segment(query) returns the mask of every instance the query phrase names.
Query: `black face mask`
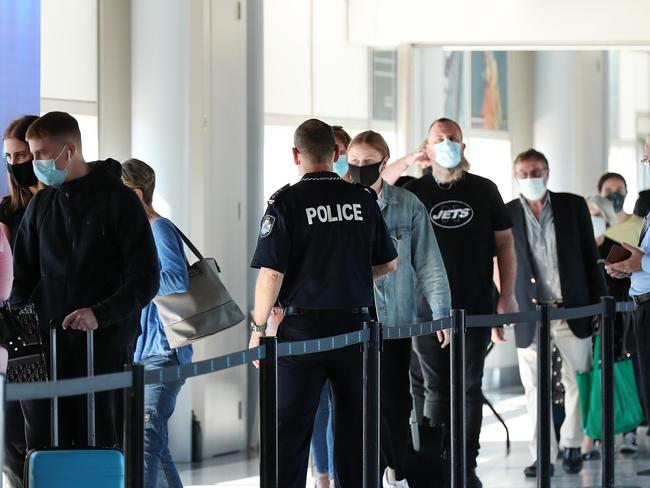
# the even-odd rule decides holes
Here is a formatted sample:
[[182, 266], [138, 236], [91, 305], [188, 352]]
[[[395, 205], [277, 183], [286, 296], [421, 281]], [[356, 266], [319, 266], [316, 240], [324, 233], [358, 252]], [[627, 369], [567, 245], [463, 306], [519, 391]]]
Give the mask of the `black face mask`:
[[383, 161], [380, 162], [361, 167], [350, 163], [348, 171], [352, 180], [366, 186], [371, 186], [377, 181], [380, 175], [380, 169]]
[[27, 188], [35, 186], [38, 182], [38, 180], [34, 172], [33, 165], [33, 161], [28, 161], [26, 162], [12, 165], [7, 163], [7, 169], [15, 184], [20, 187]]

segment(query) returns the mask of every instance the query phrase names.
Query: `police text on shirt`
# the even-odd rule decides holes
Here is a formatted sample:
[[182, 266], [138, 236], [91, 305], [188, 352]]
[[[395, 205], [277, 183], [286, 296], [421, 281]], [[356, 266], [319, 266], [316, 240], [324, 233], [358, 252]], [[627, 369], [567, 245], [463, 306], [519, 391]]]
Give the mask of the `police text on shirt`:
[[337, 204], [334, 209], [330, 205], [314, 207], [310, 207], [305, 209], [308, 225], [313, 225], [315, 217], [322, 223], [330, 222], [349, 221], [355, 220], [358, 221], [363, 221], [363, 217], [361, 213], [361, 204]]

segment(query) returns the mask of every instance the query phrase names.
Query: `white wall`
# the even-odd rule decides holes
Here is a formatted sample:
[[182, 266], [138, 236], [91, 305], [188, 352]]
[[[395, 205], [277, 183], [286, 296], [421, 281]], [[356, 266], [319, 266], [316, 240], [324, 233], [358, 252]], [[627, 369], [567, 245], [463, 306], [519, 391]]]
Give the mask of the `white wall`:
[[95, 102], [97, 98], [97, 0], [41, 0], [41, 97], [68, 100], [77, 100]]
[[312, 57], [311, 34], [311, 0], [276, 0], [264, 2], [264, 113], [281, 114], [295, 114], [306, 115], [312, 113], [312, 90], [311, 75]]
[[369, 82], [368, 78], [369, 60], [369, 50], [365, 47], [349, 43], [347, 21], [347, 0], [274, 0], [264, 2], [264, 85], [265, 113], [274, 115], [331, 117], [341, 123], [349, 119], [368, 119]]
[[369, 69], [369, 51], [366, 47], [350, 44], [347, 37], [347, 0], [313, 0], [313, 112], [324, 117], [335, 117], [343, 119], [368, 119]]
[[[131, 78], [132, 98], [131, 118], [132, 122], [131, 143], [133, 156], [150, 164], [156, 172], [156, 199], [154, 203], [160, 212], [169, 217], [181, 228], [189, 232], [189, 204], [187, 196], [189, 192], [190, 150], [187, 137], [189, 114], [187, 108], [189, 104], [189, 10], [183, 1], [175, 0], [137, 0], [132, 3], [132, 74]], [[176, 412], [170, 426], [170, 444], [176, 460], [181, 462], [190, 460], [191, 432], [191, 418], [190, 414], [192, 382], [188, 382], [182, 390], [177, 402]]]
[[599, 176], [607, 171], [606, 90], [606, 75], [603, 69], [603, 53], [595, 52], [554, 51], [535, 53], [535, 101], [534, 146], [548, 157], [550, 165], [550, 189], [557, 191], [566, 191], [586, 196], [596, 192], [596, 184]]
[[187, 131], [189, 90], [188, 35], [190, 26], [188, 20], [188, 8], [180, 0], [138, 0], [132, 3], [132, 156], [141, 159], [151, 165], [157, 173], [156, 192], [163, 202], [162, 208], [169, 217], [173, 218], [179, 227], [187, 228], [189, 207], [187, 199], [190, 149], [187, 142]]

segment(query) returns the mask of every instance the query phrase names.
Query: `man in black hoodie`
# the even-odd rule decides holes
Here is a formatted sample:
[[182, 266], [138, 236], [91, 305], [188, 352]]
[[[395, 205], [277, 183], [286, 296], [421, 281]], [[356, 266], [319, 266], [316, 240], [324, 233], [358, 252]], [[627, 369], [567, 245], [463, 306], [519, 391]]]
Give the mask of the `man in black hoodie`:
[[[10, 302], [14, 308], [33, 302], [38, 310], [43, 340], [49, 341], [48, 325], [52, 320], [58, 324], [58, 378], [86, 376], [85, 331], [95, 330], [95, 374], [121, 371], [132, 359], [134, 342], [140, 330], [139, 319], [141, 310], [155, 295], [159, 286], [157, 253], [148, 221], [137, 196], [120, 182], [121, 165], [112, 159], [87, 164], [82, 154], [81, 137], [77, 121], [67, 113], [51, 112], [37, 119], [29, 128], [26, 137], [33, 155], [35, 175], [49, 187], [37, 194], [29, 204], [17, 236], [14, 254], [14, 282]], [[96, 437], [98, 447], [121, 446], [122, 392], [115, 391], [96, 394]], [[60, 399], [60, 445], [86, 445], [86, 409], [84, 396]], [[50, 422], [49, 401], [23, 401], [28, 449], [47, 447], [50, 442]]]

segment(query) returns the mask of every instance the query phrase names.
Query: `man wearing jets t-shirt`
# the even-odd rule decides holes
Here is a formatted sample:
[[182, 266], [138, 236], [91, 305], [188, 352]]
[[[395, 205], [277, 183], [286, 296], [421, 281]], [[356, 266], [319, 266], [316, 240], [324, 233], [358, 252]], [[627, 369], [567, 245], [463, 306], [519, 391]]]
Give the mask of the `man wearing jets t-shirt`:
[[[405, 185], [425, 204], [439, 245], [449, 279], [453, 308], [466, 310], [468, 315], [516, 312], [518, 308], [514, 293], [516, 263], [511, 223], [506, 207], [496, 186], [492, 181], [469, 173], [469, 164], [464, 156], [465, 146], [461, 129], [457, 123], [448, 119], [438, 119], [431, 125], [426, 144], [421, 152], [410, 158], [414, 162], [430, 165], [432, 172]], [[448, 450], [449, 446], [448, 426], [450, 413], [449, 394], [449, 348], [441, 349], [432, 337], [423, 336], [414, 340], [414, 348], [420, 362], [425, 384], [425, 396], [424, 416], [429, 422], [434, 436], [441, 436]], [[473, 488], [482, 486], [475, 472], [482, 418], [482, 394], [481, 387], [485, 357], [490, 338], [490, 328], [472, 328], [467, 331], [466, 346], [467, 367], [466, 371], [468, 486]], [[500, 293], [496, 289], [493, 279], [493, 260], [496, 255], [498, 265]], [[504, 341], [502, 329], [493, 329], [492, 333], [494, 342]]]

